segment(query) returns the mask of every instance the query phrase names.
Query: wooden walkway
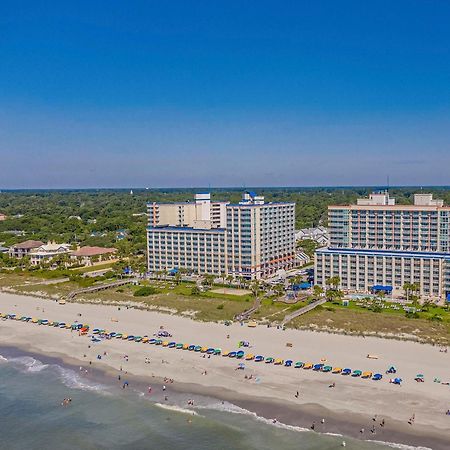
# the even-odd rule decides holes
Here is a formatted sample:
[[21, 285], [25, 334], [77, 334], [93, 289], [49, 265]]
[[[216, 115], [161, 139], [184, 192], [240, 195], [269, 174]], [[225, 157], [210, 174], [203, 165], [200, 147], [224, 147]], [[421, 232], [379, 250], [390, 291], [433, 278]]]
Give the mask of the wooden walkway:
[[257, 297], [254, 302], [251, 308], [241, 313], [236, 315], [234, 319], [237, 321], [241, 322], [245, 320], [249, 319], [250, 316], [260, 308], [261, 304], [261, 298]]
[[324, 304], [327, 300], [326, 298], [322, 298], [320, 299], [315, 301], [303, 307], [298, 310], [286, 315], [281, 324], [283, 326], [295, 318], [300, 316], [312, 310], [318, 306]]
[[138, 280], [133, 278], [129, 278], [131, 279], [121, 280], [109, 283], [93, 286], [91, 287], [78, 289], [71, 292], [67, 295], [67, 300], [71, 300], [76, 296], [83, 293], [90, 293], [108, 289], [125, 285], [130, 284], [134, 284], [138, 282]]

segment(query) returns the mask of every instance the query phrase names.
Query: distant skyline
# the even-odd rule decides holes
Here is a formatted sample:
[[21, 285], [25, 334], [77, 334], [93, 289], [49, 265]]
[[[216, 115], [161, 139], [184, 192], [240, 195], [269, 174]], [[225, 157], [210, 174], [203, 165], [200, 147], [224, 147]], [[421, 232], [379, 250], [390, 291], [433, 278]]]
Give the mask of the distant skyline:
[[391, 185], [424, 186], [450, 185], [450, 2], [406, 1], [368, 3], [353, 1], [260, 1], [256, 3], [240, 1], [153, 1], [105, 2], [81, 0], [68, 5], [51, 2], [11, 2], [1, 7], [0, 74], [0, 189], [29, 188], [173, 187], [308, 186], [384, 186], [389, 175]]

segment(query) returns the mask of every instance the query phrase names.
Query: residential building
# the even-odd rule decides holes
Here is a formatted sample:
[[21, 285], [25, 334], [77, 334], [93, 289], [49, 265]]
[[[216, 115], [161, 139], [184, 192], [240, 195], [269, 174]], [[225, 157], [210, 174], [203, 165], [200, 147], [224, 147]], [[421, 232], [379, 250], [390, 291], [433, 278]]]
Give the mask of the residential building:
[[92, 246], [83, 246], [85, 247], [80, 247], [76, 250], [72, 251], [70, 255], [71, 259], [78, 259], [83, 264], [87, 266], [91, 266], [96, 258], [99, 261], [106, 261], [113, 258], [118, 249], [113, 248], [109, 248]]
[[209, 193], [196, 194], [195, 202], [167, 204], [148, 203], [149, 225], [147, 230], [148, 248], [148, 271], [169, 270], [173, 268], [183, 268], [196, 273], [224, 274], [244, 277], [250, 279], [258, 279], [274, 273], [278, 270], [295, 267], [295, 239], [294, 235], [295, 203], [265, 203], [263, 197], [259, 197], [255, 193], [247, 192], [239, 204], [229, 204], [229, 202], [211, 202]]
[[307, 228], [296, 231], [295, 236], [296, 241], [307, 240], [313, 240], [322, 246], [327, 246], [329, 243], [329, 239], [328, 228], [321, 226], [313, 228]]
[[384, 191], [371, 194], [367, 199], [358, 199], [356, 205], [332, 206], [328, 207], [328, 221], [330, 237], [329, 247], [317, 250], [315, 257], [315, 282], [325, 287], [327, 279], [333, 276], [340, 276], [341, 288], [349, 292], [367, 292], [384, 287], [395, 296], [403, 295], [403, 286], [407, 283], [417, 283], [422, 297], [433, 299], [444, 299], [450, 294], [450, 250], [449, 246], [450, 228], [450, 207], [444, 205], [442, 200], [434, 200], [431, 194], [415, 194], [413, 205], [398, 205], [388, 192]]
[[33, 250], [38, 248], [45, 243], [41, 241], [35, 240], [28, 240], [23, 242], [16, 244], [10, 247], [9, 252], [9, 256], [15, 258], [21, 258], [28, 255]]
[[7, 216], [5, 214], [1, 213], [0, 214], [0, 221], [3, 221], [7, 219]]
[[38, 247], [29, 252], [30, 260], [31, 265], [38, 265], [43, 262], [47, 262], [57, 256], [65, 254], [69, 254], [70, 250], [70, 244], [58, 244], [54, 242], [49, 242]]

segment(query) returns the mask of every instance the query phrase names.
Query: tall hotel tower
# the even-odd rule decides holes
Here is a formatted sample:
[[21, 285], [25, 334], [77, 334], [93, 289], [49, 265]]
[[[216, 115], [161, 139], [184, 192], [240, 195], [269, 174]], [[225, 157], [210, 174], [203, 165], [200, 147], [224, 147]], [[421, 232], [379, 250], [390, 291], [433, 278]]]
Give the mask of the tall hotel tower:
[[369, 198], [358, 199], [356, 205], [340, 206], [328, 206], [328, 221], [330, 233], [330, 244], [328, 248], [317, 250], [315, 256], [315, 283], [325, 287], [327, 278], [335, 276], [340, 277], [340, 288], [348, 292], [365, 293], [382, 290], [396, 296], [402, 295], [404, 283], [418, 283], [421, 297], [432, 299], [450, 299], [450, 264], [449, 229], [450, 207], [444, 206], [442, 200], [434, 200], [431, 194], [415, 194], [413, 205], [397, 205], [386, 191], [371, 194]]

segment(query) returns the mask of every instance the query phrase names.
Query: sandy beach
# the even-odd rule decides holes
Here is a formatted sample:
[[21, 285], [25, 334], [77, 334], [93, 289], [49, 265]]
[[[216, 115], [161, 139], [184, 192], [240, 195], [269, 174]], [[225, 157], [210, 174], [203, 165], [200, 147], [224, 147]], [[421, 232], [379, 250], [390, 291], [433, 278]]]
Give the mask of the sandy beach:
[[[30, 352], [56, 357], [90, 371], [97, 369], [117, 378], [117, 374], [126, 372], [144, 385], [161, 383], [165, 376], [175, 381], [167, 388], [213, 396], [230, 401], [265, 417], [309, 427], [313, 420], [327, 419], [323, 432], [340, 432], [363, 439], [406, 443], [436, 449], [447, 448], [450, 444], [450, 417], [444, 414], [450, 407], [450, 386], [432, 382], [436, 377], [443, 382], [450, 381], [450, 354], [440, 352], [439, 348], [415, 343], [390, 340], [261, 327], [251, 328], [237, 324], [227, 326], [220, 324], [196, 322], [188, 318], [120, 307], [71, 303], [60, 305], [54, 301], [0, 292], [0, 312], [70, 322], [78, 321], [99, 328], [130, 334], [151, 336], [162, 327], [172, 333], [174, 341], [211, 347], [219, 347], [223, 350], [237, 350], [239, 340], [249, 341], [251, 347], [246, 352], [255, 354], [316, 363], [325, 360], [329, 365], [384, 373], [383, 381], [375, 381], [245, 361], [245, 370], [236, 370], [238, 361], [220, 356], [204, 357], [197, 353], [113, 339], [94, 344], [87, 336], [79, 336], [77, 332], [11, 320], [0, 320], [0, 345], [16, 347]], [[391, 385], [385, 372], [391, 364], [398, 368], [397, 376], [404, 380], [402, 386]], [[417, 383], [413, 377], [422, 372], [425, 383]], [[379, 359], [366, 359], [367, 354], [377, 355]], [[372, 425], [376, 425], [376, 435], [370, 432]], [[411, 426], [407, 421], [414, 415], [415, 420]], [[378, 425], [383, 418], [386, 422], [383, 428]], [[336, 387], [328, 387], [334, 382]]]

